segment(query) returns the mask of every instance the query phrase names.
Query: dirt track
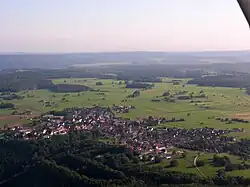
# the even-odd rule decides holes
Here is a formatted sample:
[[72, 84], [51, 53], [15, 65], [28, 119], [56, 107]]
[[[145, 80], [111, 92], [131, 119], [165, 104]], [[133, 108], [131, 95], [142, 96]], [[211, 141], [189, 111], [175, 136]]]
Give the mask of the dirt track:
[[240, 113], [232, 115], [233, 118], [238, 118], [243, 119], [250, 120], [250, 112], [246, 112], [244, 113]]

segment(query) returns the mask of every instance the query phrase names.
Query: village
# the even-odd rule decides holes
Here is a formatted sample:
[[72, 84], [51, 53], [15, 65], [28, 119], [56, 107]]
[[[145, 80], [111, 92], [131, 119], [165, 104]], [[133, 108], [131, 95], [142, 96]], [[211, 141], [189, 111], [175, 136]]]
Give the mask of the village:
[[[20, 126], [11, 128], [8, 131], [8, 135], [18, 139], [24, 139], [26, 140], [40, 138], [49, 138], [55, 135], [64, 135], [71, 131], [86, 131], [95, 132], [96, 136], [108, 139], [114, 139], [116, 144], [126, 145], [126, 146], [139, 153], [141, 159], [146, 159], [153, 162], [157, 155], [163, 159], [171, 159], [171, 154], [170, 150], [174, 147], [183, 150], [187, 149], [199, 151], [204, 151], [208, 152], [219, 153], [223, 151], [223, 145], [236, 141], [236, 137], [225, 136], [232, 132], [241, 132], [245, 129], [229, 129], [225, 130], [210, 128], [200, 128], [190, 129], [167, 127], [161, 128], [157, 128], [157, 124], [166, 123], [170, 121], [186, 121], [183, 119], [167, 119], [163, 117], [156, 118], [151, 116], [135, 120], [127, 119], [115, 116], [115, 112], [127, 111], [131, 107], [119, 106], [114, 106], [111, 108], [96, 107], [90, 108], [68, 108], [61, 112], [61, 115], [55, 114], [46, 114], [41, 116], [37, 119], [35, 119], [39, 124], [33, 127], [24, 127]], [[180, 151], [178, 153], [182, 155], [183, 151]]]

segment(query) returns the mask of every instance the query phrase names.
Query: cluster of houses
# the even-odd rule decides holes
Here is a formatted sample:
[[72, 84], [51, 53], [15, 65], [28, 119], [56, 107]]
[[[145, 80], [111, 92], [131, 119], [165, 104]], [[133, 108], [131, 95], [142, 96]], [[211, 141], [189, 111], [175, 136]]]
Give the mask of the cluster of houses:
[[145, 155], [152, 160], [154, 160], [156, 155], [168, 159], [172, 157], [168, 150], [174, 147], [184, 148], [196, 147], [200, 141], [206, 141], [210, 147], [208, 150], [205, 146], [203, 151], [208, 151], [215, 152], [220, 145], [234, 141], [236, 140], [232, 138], [224, 138], [227, 136], [222, 136], [229, 133], [242, 131], [242, 129], [238, 129], [222, 130], [211, 128], [186, 129], [180, 128], [155, 128], [151, 126], [148, 121], [157, 121], [157, 123], [162, 122], [167, 119], [159, 118], [155, 118], [132, 120], [115, 116], [111, 108], [95, 107], [91, 108], [70, 108], [63, 111], [65, 115], [61, 116], [48, 115], [44, 115], [39, 118], [39, 122], [40, 124], [33, 128], [29, 128], [13, 127], [10, 131], [14, 137], [25, 139], [42, 138], [49, 138], [54, 135], [63, 135], [72, 130], [87, 131], [91, 131], [99, 129], [103, 137], [116, 139], [116, 143], [128, 146], [133, 150], [139, 152], [141, 160]]

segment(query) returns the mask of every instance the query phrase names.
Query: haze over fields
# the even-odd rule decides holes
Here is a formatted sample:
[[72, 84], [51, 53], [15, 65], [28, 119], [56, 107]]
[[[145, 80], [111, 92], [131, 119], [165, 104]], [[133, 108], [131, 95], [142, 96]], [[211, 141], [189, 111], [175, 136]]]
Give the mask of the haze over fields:
[[[130, 0], [124, 1], [108, 0], [104, 2], [100, 0], [74, 0], [70, 1], [62, 0], [51, 1], [47, 0], [40, 1], [26, 0], [19, 1], [10, 0], [1, 2], [0, 11], [0, 21], [1, 25], [0, 38], [0, 69], [46, 68], [63, 68], [78, 65], [95, 64], [120, 64], [141, 63], [145, 64], [152, 63], [166, 63], [170, 64], [181, 63], [242, 63], [250, 61], [250, 41], [249, 28], [240, 9], [235, 0], [202, 0], [159, 0], [155, 1], [147, 0], [140, 0], [136, 1]], [[203, 52], [205, 51], [226, 51], [224, 52]]]
[[7, 69], [12, 68], [16, 69], [31, 68], [65, 68], [77, 65], [83, 66], [90, 65], [128, 64], [134, 63], [145, 64], [178, 64], [176, 63], [185, 64], [196, 64], [219, 63], [246, 63], [250, 62], [250, 55], [249, 51], [226, 51], [222, 52], [123, 52], [101, 53], [68, 53], [60, 54], [62, 53], [44, 54], [23, 53], [15, 54], [0, 54], [0, 69]]

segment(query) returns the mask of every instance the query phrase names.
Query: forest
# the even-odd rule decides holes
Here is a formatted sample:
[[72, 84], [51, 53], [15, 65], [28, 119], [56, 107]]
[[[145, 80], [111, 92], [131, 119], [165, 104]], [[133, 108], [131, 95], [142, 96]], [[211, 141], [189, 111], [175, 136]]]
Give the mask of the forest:
[[[85, 91], [89, 89], [88, 87], [83, 85], [69, 84], [59, 84], [57, 85], [53, 84], [51, 80], [48, 78], [50, 78], [49, 74], [48, 76], [38, 73], [35, 71], [27, 71], [25, 72], [18, 72], [2, 73], [0, 76], [1, 80], [0, 87], [0, 92], [15, 92], [26, 90], [47, 89], [53, 92], [74, 92]], [[2, 94], [1, 98], [5, 99], [4, 95]], [[62, 74], [61, 76], [64, 78], [67, 77]], [[14, 95], [12, 94], [12, 98], [15, 99]]]
[[67, 135], [61, 136], [55, 136], [51, 139], [20, 141], [10, 139], [0, 140], [0, 157], [1, 161], [0, 166], [0, 185], [4, 187], [17, 186], [45, 186], [49, 187], [56, 186], [88, 186], [86, 187], [99, 186], [157, 186], [184, 185], [189, 184], [196, 185], [222, 185], [226, 186], [231, 185], [250, 185], [250, 179], [239, 177], [227, 177], [220, 171], [215, 177], [207, 178], [203, 178], [195, 174], [166, 171], [162, 172], [161, 168], [151, 168], [138, 160], [137, 153], [121, 145], [112, 145], [99, 141], [98, 137], [94, 135], [96, 131], [82, 133], [78, 132], [71, 132]]
[[229, 87], [242, 88], [246, 88], [250, 87], [250, 81], [249, 83], [250, 77], [250, 75], [248, 74], [238, 74], [234, 75], [227, 75], [209, 76], [203, 77], [194, 79], [189, 81], [188, 84], [196, 84], [199, 86], [206, 86], [223, 87]]

